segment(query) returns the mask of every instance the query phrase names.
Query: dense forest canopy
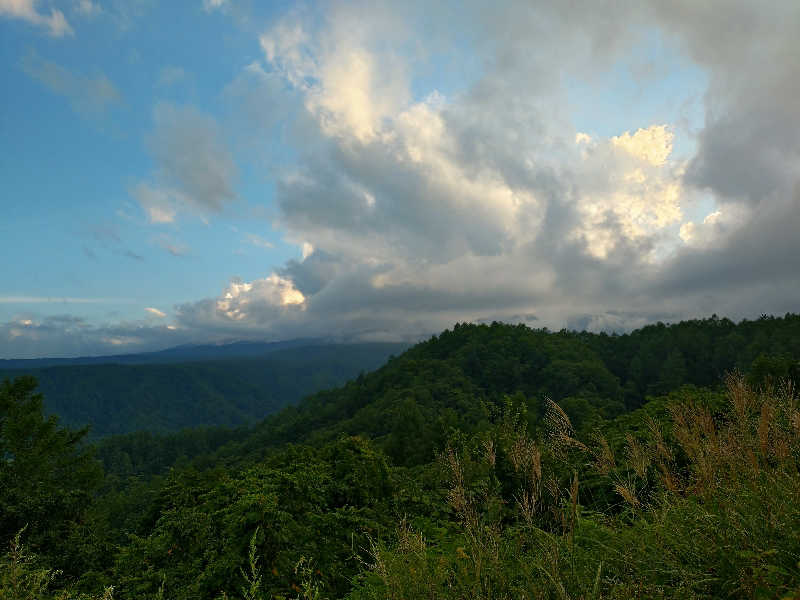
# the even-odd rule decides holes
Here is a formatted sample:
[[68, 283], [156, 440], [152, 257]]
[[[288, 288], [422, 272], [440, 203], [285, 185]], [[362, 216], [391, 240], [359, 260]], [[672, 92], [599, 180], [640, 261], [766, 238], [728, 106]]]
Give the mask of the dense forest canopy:
[[[203, 426], [236, 426], [251, 424], [313, 392], [339, 385], [362, 372], [380, 367], [390, 355], [402, 352], [408, 345], [396, 343], [379, 343], [310, 345], [296, 342], [283, 344], [233, 344], [222, 347], [205, 346], [174, 349], [158, 353], [76, 360], [75, 364], [50, 365], [48, 361], [0, 361], [0, 367], [13, 363], [16, 368], [0, 370], [0, 378], [31, 374], [38, 380], [47, 413], [58, 415], [65, 424], [75, 426], [90, 425], [90, 437], [97, 438], [137, 431], [164, 432]], [[36, 368], [19, 368], [22, 364], [41, 363], [48, 365]]]
[[800, 315], [735, 322], [715, 317], [669, 325], [659, 323], [624, 335], [530, 329], [522, 325], [457, 325], [338, 388], [314, 394], [250, 427], [193, 429], [171, 434], [140, 431], [87, 444], [85, 430], [69, 430], [43, 413], [43, 400], [30, 376], [7, 381], [0, 389], [0, 531], [9, 550], [0, 563], [3, 597], [228, 598], [638, 598], [794, 597], [800, 590], [800, 409], [792, 383], [800, 374]]

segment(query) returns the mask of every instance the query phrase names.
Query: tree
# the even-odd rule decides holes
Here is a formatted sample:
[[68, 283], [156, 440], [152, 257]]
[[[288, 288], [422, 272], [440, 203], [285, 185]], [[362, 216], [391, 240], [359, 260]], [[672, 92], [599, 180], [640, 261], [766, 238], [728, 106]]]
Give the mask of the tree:
[[4, 544], [25, 527], [27, 540], [37, 554], [50, 555], [56, 568], [68, 569], [67, 562], [74, 552], [70, 539], [81, 521], [102, 478], [102, 470], [91, 449], [81, 443], [88, 432], [86, 428], [76, 431], [60, 427], [56, 417], [44, 417], [42, 407], [42, 395], [35, 392], [37, 383], [33, 377], [25, 376], [0, 383], [0, 539]]

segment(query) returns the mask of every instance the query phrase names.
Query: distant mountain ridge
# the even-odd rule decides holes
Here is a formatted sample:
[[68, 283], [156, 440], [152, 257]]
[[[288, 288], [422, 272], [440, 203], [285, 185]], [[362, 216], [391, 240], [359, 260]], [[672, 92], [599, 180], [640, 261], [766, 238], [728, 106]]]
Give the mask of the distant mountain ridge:
[[305, 346], [313, 346], [334, 345], [336, 342], [322, 338], [300, 338], [296, 339], [271, 342], [251, 341], [232, 341], [215, 344], [185, 344], [157, 351], [111, 355], [72, 357], [48, 357], [29, 359], [0, 359], [0, 369], [28, 369], [58, 366], [102, 364], [154, 364], [258, 357], [280, 350]]
[[45, 358], [39, 361], [20, 361], [25, 367], [0, 369], [0, 381], [23, 375], [34, 375], [45, 398], [44, 405], [47, 413], [58, 415], [63, 423], [74, 427], [91, 426], [90, 435], [95, 438], [138, 431], [169, 432], [191, 427], [214, 426], [234, 427], [253, 423], [278, 410], [320, 390], [336, 387], [364, 372], [379, 368], [391, 355], [403, 352], [409, 345], [396, 343], [327, 344], [309, 345], [308, 339], [266, 344], [243, 342], [217, 347], [205, 346], [176, 348], [157, 353], [116, 357], [96, 357], [96, 362], [48, 364]]

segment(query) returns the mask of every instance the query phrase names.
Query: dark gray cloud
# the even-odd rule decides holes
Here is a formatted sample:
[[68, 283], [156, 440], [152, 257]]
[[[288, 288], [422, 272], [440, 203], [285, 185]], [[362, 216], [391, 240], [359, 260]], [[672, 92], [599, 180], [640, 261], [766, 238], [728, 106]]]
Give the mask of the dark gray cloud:
[[156, 107], [154, 115], [155, 129], [147, 142], [158, 166], [158, 179], [168, 186], [177, 188], [184, 193], [188, 201], [202, 209], [218, 211], [235, 198], [234, 185], [236, 169], [232, 155], [225, 145], [220, 131], [214, 119], [191, 107], [179, 107], [163, 102]]
[[180, 212], [188, 210], [200, 214], [217, 213], [236, 199], [235, 182], [238, 171], [223, 134], [214, 118], [190, 106], [177, 106], [167, 103], [159, 103], [154, 110], [154, 130], [147, 138], [147, 144], [156, 164], [156, 169], [151, 180], [140, 182], [131, 188], [130, 192], [140, 205], [150, 221], [154, 223], [173, 222]]
[[800, 92], [800, 38], [796, 35], [800, 24], [800, 6], [795, 2], [776, 2], [765, 5], [739, 1], [720, 3], [678, 2], [669, 8], [656, 4], [658, 16], [668, 30], [674, 32], [684, 44], [689, 55], [701, 65], [710, 69], [710, 87], [706, 95], [706, 124], [700, 134], [699, 149], [686, 174], [689, 183], [712, 189], [722, 202], [745, 200], [754, 205], [776, 193], [785, 196], [800, 176], [800, 104], [796, 100]]

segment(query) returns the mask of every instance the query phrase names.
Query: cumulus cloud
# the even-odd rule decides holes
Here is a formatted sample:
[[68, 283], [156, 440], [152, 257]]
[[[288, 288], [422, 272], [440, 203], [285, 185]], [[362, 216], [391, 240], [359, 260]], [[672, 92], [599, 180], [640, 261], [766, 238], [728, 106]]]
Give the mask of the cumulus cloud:
[[37, 10], [37, 0], [0, 0], [0, 17], [4, 16], [10, 18], [14, 18], [23, 20], [33, 25], [45, 28], [52, 37], [57, 37], [70, 36], [74, 35], [74, 31], [66, 19], [63, 13], [59, 10], [52, 8], [49, 15], [42, 13]]
[[[476, 31], [470, 42], [484, 53], [478, 78], [450, 97], [434, 89], [422, 95], [414, 91], [415, 58], [401, 52], [414, 12], [395, 13], [387, 6], [334, 6], [319, 29], [301, 14], [292, 14], [260, 35], [265, 74], [278, 75], [302, 102], [301, 118], [314, 127], [305, 129], [303, 162], [284, 170], [278, 184], [279, 223], [295, 241], [310, 243], [315, 250], [275, 272], [302, 295], [304, 301], [288, 311], [264, 300], [258, 282], [241, 282], [218, 298], [182, 306], [177, 316], [187, 324], [235, 330], [254, 324], [273, 335], [310, 332], [434, 331], [459, 319], [508, 318], [534, 314], [545, 324], [617, 329], [643, 324], [650, 318], [693, 316], [703, 311], [743, 316], [782, 310], [799, 299], [789, 283], [769, 292], [763, 285], [779, 274], [794, 281], [786, 266], [798, 253], [789, 231], [796, 222], [797, 148], [797, 67], [797, 5], [786, 2], [772, 10], [756, 10], [751, 3], [678, 3], [674, 12], [655, 2], [634, 7], [591, 3], [508, 4], [491, 14], [475, 3], [448, 25], [433, 11], [433, 30], [457, 40], [457, 31]], [[639, 123], [606, 139], [574, 130], [567, 110], [562, 75], [601, 78], [623, 53], [637, 44], [646, 27], [659, 29], [674, 49], [709, 72], [705, 125], [699, 133], [697, 154], [689, 159], [674, 156], [675, 125], [667, 122]], [[700, 223], [684, 218], [701, 190], [711, 193], [712, 207]], [[779, 231], [781, 243], [755, 252], [756, 239], [771, 239]], [[780, 35], [762, 45], [762, 37], [774, 30]], [[736, 288], [735, 302], [722, 296]]]

